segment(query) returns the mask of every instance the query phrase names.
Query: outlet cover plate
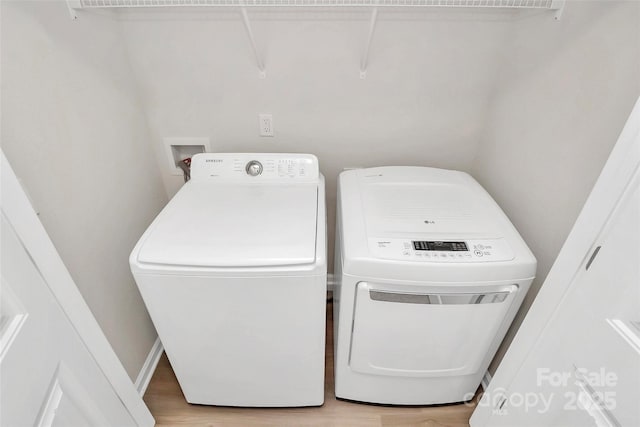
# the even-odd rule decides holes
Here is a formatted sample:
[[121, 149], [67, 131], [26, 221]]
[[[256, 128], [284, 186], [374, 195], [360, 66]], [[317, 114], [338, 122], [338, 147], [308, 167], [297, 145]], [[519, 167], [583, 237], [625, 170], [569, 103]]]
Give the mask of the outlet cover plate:
[[273, 118], [272, 114], [260, 113], [259, 116], [259, 135], [263, 137], [274, 137]]

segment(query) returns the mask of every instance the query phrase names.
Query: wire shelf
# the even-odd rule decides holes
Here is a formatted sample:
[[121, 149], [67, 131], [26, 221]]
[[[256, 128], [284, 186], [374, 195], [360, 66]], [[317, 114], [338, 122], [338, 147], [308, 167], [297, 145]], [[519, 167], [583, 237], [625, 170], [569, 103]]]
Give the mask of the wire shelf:
[[551, 10], [560, 8], [557, 0], [80, 0], [75, 2], [75, 8], [126, 8], [133, 7], [137, 8], [154, 7], [203, 7], [216, 6], [277, 7], [281, 6], [290, 7], [300, 6], [305, 7], [357, 7], [361, 6], [374, 7], [378, 6], [399, 7], [407, 6], [416, 7], [448, 7], [471, 8], [501, 8], [524, 9], [544, 9]]
[[340, 7], [367, 7], [372, 9], [366, 47], [361, 61], [360, 72], [360, 79], [366, 78], [369, 53], [372, 37], [376, 24], [379, 7], [420, 7], [463, 8], [508, 9], [541, 9], [554, 11], [555, 19], [559, 20], [563, 10], [565, 0], [66, 0], [72, 19], [78, 19], [77, 10], [82, 9], [121, 8], [195, 7], [208, 7], [212, 6], [239, 7], [241, 12], [245, 28], [249, 37], [259, 72], [259, 78], [266, 78], [265, 64], [257, 46], [247, 11], [248, 7], [321, 7], [325, 8]]

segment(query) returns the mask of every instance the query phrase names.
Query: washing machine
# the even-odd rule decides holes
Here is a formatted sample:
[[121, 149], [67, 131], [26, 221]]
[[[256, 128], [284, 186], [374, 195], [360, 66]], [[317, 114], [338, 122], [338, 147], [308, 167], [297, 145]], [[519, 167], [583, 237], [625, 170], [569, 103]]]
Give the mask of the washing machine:
[[194, 156], [191, 165], [191, 179], [177, 193], [144, 233], [130, 255], [130, 265], [141, 294], [187, 401], [196, 404], [253, 407], [285, 407], [322, 405], [324, 398], [324, 367], [326, 296], [326, 225], [324, 181], [315, 156], [303, 154], [234, 154], [206, 153]]
[[536, 260], [512, 224], [486, 191], [469, 175], [461, 172], [423, 167], [381, 167], [346, 171], [339, 176], [336, 232], [334, 310], [335, 392], [338, 398], [382, 404], [421, 405], [450, 403], [470, 400], [475, 393], [494, 355], [517, 311], [535, 275]]

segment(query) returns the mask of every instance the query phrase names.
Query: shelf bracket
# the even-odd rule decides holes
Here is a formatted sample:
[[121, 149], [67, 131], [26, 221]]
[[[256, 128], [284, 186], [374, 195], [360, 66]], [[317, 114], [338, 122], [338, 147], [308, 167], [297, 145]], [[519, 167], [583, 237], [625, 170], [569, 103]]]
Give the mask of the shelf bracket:
[[550, 9], [555, 10], [554, 19], [558, 21], [561, 19], [564, 10], [565, 4], [565, 0], [552, 0], [550, 7]]
[[240, 10], [242, 15], [244, 25], [251, 44], [259, 71], [259, 78], [264, 79], [266, 78], [266, 72], [264, 64], [260, 54], [259, 53], [253, 32], [251, 26], [247, 11], [245, 6], [241, 6]]
[[365, 80], [367, 73], [368, 62], [371, 44], [377, 21], [378, 11], [378, 7], [373, 7], [372, 13], [369, 26], [369, 30], [365, 48], [364, 54], [362, 58], [360, 69], [360, 78]]
[[66, 3], [72, 20], [74, 20], [78, 19], [77, 10], [81, 8], [82, 7], [81, 0], [66, 0]]

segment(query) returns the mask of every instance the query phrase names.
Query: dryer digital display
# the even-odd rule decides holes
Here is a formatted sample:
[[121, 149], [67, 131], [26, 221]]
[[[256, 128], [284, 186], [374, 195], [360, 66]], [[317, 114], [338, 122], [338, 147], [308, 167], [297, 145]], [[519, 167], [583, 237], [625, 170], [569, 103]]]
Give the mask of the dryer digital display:
[[413, 246], [416, 251], [468, 251], [468, 248], [465, 242], [439, 241], [412, 241]]

